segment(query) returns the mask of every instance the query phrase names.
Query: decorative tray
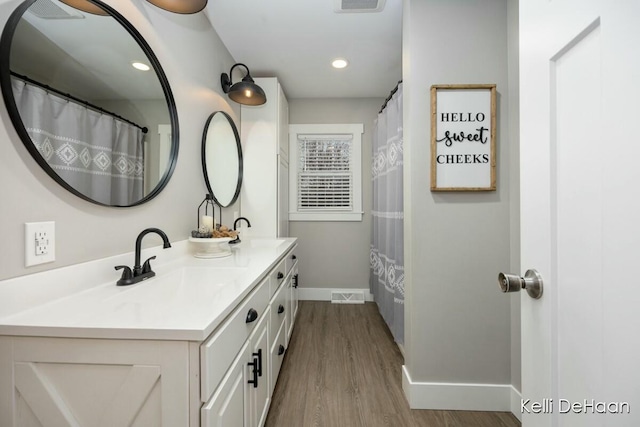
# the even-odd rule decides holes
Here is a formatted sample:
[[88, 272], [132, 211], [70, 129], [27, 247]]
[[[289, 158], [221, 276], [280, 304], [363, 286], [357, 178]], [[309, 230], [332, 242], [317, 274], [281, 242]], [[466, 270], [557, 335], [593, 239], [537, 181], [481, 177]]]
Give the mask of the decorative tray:
[[198, 258], [217, 258], [231, 255], [231, 249], [228, 243], [234, 239], [229, 237], [219, 238], [199, 238], [189, 237], [189, 242], [193, 243], [196, 247], [196, 253], [193, 255]]

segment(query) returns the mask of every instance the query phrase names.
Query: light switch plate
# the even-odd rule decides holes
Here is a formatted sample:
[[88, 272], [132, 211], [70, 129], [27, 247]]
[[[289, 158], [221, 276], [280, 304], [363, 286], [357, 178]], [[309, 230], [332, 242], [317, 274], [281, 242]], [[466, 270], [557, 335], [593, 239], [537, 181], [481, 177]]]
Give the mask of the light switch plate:
[[55, 222], [49, 221], [47, 222], [25, 223], [25, 265], [26, 267], [55, 261]]

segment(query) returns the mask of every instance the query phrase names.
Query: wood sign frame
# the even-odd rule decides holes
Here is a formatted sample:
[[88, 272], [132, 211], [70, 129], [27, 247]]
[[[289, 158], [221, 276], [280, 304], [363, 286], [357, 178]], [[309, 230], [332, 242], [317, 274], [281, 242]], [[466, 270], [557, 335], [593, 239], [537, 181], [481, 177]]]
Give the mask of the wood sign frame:
[[431, 191], [496, 191], [496, 156], [495, 152], [496, 138], [496, 84], [463, 84], [461, 85], [431, 85]]

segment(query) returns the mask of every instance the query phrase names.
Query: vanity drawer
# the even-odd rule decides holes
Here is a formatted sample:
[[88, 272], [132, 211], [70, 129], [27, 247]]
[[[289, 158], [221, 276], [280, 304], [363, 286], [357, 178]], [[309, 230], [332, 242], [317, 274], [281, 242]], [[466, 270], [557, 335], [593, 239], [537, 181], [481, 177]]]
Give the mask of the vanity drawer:
[[[285, 282], [277, 291], [271, 301], [270, 320], [270, 333], [269, 337], [272, 344], [276, 336], [278, 330], [283, 322], [284, 322], [290, 308], [290, 304], [287, 304], [287, 293], [288, 287]], [[288, 277], [287, 280], [291, 280]]]
[[215, 390], [223, 376], [256, 325], [260, 317], [265, 313], [269, 299], [269, 280], [265, 278], [249, 295], [220, 327], [200, 346], [201, 400], [205, 403]]
[[285, 258], [285, 267], [286, 273], [287, 275], [293, 266], [297, 261], [297, 244], [287, 255]]
[[283, 259], [275, 266], [270, 275], [270, 299], [279, 288], [282, 283], [283, 283], [286, 276], [286, 272], [285, 259]]
[[273, 393], [281, 367], [284, 357], [286, 349], [286, 338], [287, 334], [286, 327], [283, 323], [279, 329], [273, 344], [271, 348], [271, 356], [270, 360], [271, 368], [270, 376], [271, 382], [270, 386], [271, 388], [271, 393]]

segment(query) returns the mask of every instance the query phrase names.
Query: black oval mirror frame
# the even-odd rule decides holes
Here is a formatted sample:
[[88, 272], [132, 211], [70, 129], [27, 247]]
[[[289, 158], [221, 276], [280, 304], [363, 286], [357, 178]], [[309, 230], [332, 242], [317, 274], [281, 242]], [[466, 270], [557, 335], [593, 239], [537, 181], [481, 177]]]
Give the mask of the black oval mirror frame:
[[23, 15], [36, 0], [27, 0], [19, 5], [9, 18], [2, 33], [0, 40], [0, 85], [5, 103], [12, 122], [19, 136], [29, 152], [39, 165], [60, 185], [75, 195], [85, 200], [102, 206], [127, 207], [140, 205], [152, 199], [160, 193], [168, 182], [176, 166], [179, 144], [179, 135], [178, 120], [175, 101], [165, 74], [157, 58], [148, 44], [139, 32], [121, 15], [111, 7], [98, 0], [87, 0], [102, 8], [125, 29], [138, 45], [149, 60], [162, 88], [166, 100], [171, 128], [171, 146], [168, 156], [168, 163], [156, 186], [139, 200], [127, 205], [116, 205], [108, 204], [95, 200], [80, 192], [58, 175], [42, 156], [34, 144], [25, 127], [17, 107], [12, 88], [10, 64], [10, 53], [15, 31]]
[[[201, 157], [204, 181], [209, 192], [218, 206], [227, 207], [234, 203], [239, 196], [242, 184], [243, 174], [243, 159], [240, 139], [238, 131], [232, 118], [226, 113], [222, 111], [216, 111], [210, 115], [204, 127], [202, 142]], [[227, 143], [230, 141], [220, 141], [216, 139], [216, 135], [209, 135], [211, 129], [214, 124], [214, 118], [218, 115], [224, 117], [232, 130], [235, 142], [238, 164], [237, 179], [235, 183], [231, 182], [230, 185], [235, 184], [235, 189], [231, 189], [233, 196], [228, 200], [220, 200], [219, 194], [217, 198], [215, 191], [216, 185], [223, 185], [219, 182], [213, 182], [213, 172], [208, 169], [214, 168], [211, 164], [207, 167], [208, 159], [207, 152], [208, 144], [212, 144], [217, 142], [222, 143]], [[226, 154], [232, 155], [230, 152]]]

